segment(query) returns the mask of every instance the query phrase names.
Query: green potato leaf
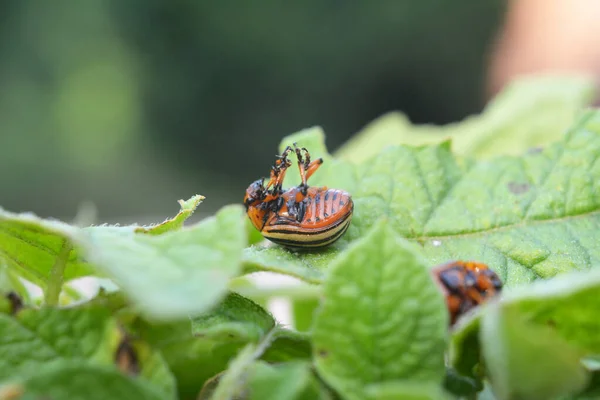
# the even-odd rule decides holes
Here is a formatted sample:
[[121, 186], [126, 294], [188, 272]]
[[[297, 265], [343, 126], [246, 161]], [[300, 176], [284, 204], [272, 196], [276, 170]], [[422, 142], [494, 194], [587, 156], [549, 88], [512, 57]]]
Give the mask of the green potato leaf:
[[133, 339], [130, 343], [131, 347], [135, 354], [135, 358], [139, 372], [139, 377], [153, 383], [153, 386], [169, 399], [173, 399], [177, 398], [177, 383], [174, 376], [162, 354], [158, 351], [150, 346], [147, 342]]
[[231, 291], [224, 300], [220, 302], [218, 306], [212, 309], [208, 312], [202, 315], [192, 318], [192, 333], [196, 336], [206, 337], [216, 339], [238, 341], [258, 341], [268, 333], [275, 325], [275, 321], [271, 315], [260, 306], [249, 299]]
[[279, 327], [275, 330], [273, 339], [269, 346], [265, 349], [261, 359], [272, 363], [299, 360], [310, 360], [312, 357], [312, 347], [310, 335], [305, 333]]
[[315, 365], [322, 378], [347, 399], [360, 399], [365, 397], [365, 388], [370, 385], [403, 380], [414, 382], [433, 383], [440, 387], [444, 378], [444, 352], [447, 334], [448, 316], [442, 296], [429, 274], [426, 264], [414, 250], [412, 245], [402, 240], [392, 229], [390, 223], [381, 221], [364, 238], [353, 244], [351, 248], [332, 263], [327, 279], [324, 284], [324, 301], [315, 318], [312, 334], [313, 338]]
[[91, 307], [87, 309], [80, 308], [70, 309], [24, 309], [14, 316], [0, 314], [0, 354], [0, 380], [4, 380], [12, 376], [26, 375], [35, 373], [39, 365], [60, 362], [65, 359], [91, 359], [109, 354], [112, 345], [110, 334], [117, 332], [116, 322], [111, 319], [108, 310], [96, 307]]
[[[75, 307], [59, 309], [55, 308], [25, 309], [12, 316], [0, 313], [0, 382], [21, 381], [26, 393], [33, 389], [35, 393], [36, 382], [46, 376], [64, 376], [60, 382], [64, 391], [74, 390], [76, 385], [67, 384], [66, 372], [74, 362], [84, 368], [108, 367], [112, 375], [125, 373], [118, 370], [115, 361], [116, 351], [122, 336], [116, 320], [111, 315], [109, 309], [94, 305], [84, 305]], [[136, 376], [144, 385], [162, 394], [163, 398], [175, 398], [175, 382], [162, 357], [143, 342], [132, 342], [137, 362]]]
[[[578, 351], [578, 358], [600, 354], [600, 339], [596, 333], [600, 330], [600, 320], [597, 316], [600, 288], [600, 268], [584, 272], [575, 272], [564, 274], [548, 280], [517, 288], [504, 294], [497, 305], [501, 310], [501, 315], [508, 314], [512, 320], [512, 314], [518, 315], [519, 319], [516, 323], [527, 324], [534, 327], [529, 329], [544, 329]], [[489, 307], [483, 307], [457, 324], [452, 337], [451, 360], [457, 370], [463, 375], [472, 376], [476, 366], [482, 359], [481, 349], [485, 338], [490, 343], [494, 340], [486, 337], [489, 331], [482, 331], [482, 319], [489, 311]], [[539, 369], [539, 365], [535, 358], [523, 361], [526, 367]], [[524, 337], [511, 335], [512, 340], [528, 340]], [[522, 346], [511, 342], [507, 346]]]
[[246, 228], [248, 239], [248, 243], [249, 245], [253, 245], [262, 242], [264, 239], [260, 232], [253, 226], [250, 220], [251, 219], [246, 219]]
[[250, 367], [262, 354], [270, 342], [272, 336], [268, 336], [260, 343], [248, 343], [237, 355], [230, 363], [227, 370], [219, 377], [217, 385], [212, 393], [211, 400], [228, 400], [240, 397], [244, 392], [247, 372]]
[[272, 366], [263, 362], [257, 362], [253, 366], [248, 379], [249, 400], [315, 400], [321, 398], [320, 394], [321, 388], [313, 376], [310, 369], [310, 364], [306, 362], [293, 362]]
[[447, 368], [444, 384], [444, 387], [448, 392], [458, 396], [467, 396], [472, 395], [484, 389], [483, 388], [482, 382], [481, 382], [474, 378], [462, 375], [452, 368]]
[[205, 381], [227, 368], [228, 362], [245, 343], [236, 342], [224, 349], [216, 340], [203, 337], [197, 337], [193, 335], [189, 318], [176, 321], [149, 321], [138, 315], [129, 323], [129, 327], [135, 335], [151, 345], [153, 349], [160, 352], [176, 380], [178, 394], [180, 399], [196, 399]]
[[128, 326], [134, 333], [162, 354], [177, 380], [179, 394], [182, 399], [195, 398], [205, 382], [210, 381], [204, 393], [216, 387], [217, 379], [210, 379], [227, 368], [228, 364], [245, 345], [258, 342], [268, 335], [272, 337], [259, 358], [269, 362], [280, 362], [292, 360], [310, 360], [312, 353], [309, 338], [303, 334], [276, 326], [275, 321], [271, 315], [256, 303], [235, 293], [229, 293], [221, 303], [202, 315], [188, 319], [168, 322], [160, 321], [150, 321], [138, 315], [131, 319]]
[[508, 310], [497, 307], [491, 307], [482, 319], [481, 339], [483, 355], [493, 391], [499, 399], [520, 399], [543, 400], [565, 395], [573, 395], [585, 388], [589, 378], [587, 372], [580, 362], [582, 353], [568, 343], [549, 327], [525, 322], [517, 310]]
[[168, 219], [161, 223], [156, 225], [150, 226], [139, 227], [135, 229], [135, 233], [146, 233], [156, 235], [175, 230], [181, 229], [184, 223], [193, 213], [199, 205], [206, 197], [200, 195], [196, 195], [186, 201], [179, 200], [180, 210], [176, 216]]
[[549, 76], [531, 76], [518, 79], [511, 83], [488, 104], [483, 113], [460, 122], [443, 126], [425, 125], [412, 125], [404, 114], [397, 112], [387, 114], [373, 121], [341, 147], [336, 154], [339, 158], [356, 163], [360, 163], [373, 157], [386, 147], [392, 145], [416, 145], [437, 144], [448, 139], [452, 139], [453, 149], [457, 155], [468, 156], [474, 155], [478, 158], [488, 158], [500, 155], [520, 155], [530, 148], [545, 145], [561, 138], [569, 127], [581, 109], [592, 104], [595, 92], [594, 80], [584, 76]]
[[30, 302], [29, 294], [23, 284], [18, 278], [16, 274], [0, 261], [0, 313], [14, 313]]
[[224, 208], [215, 215], [191, 227], [158, 235], [131, 234], [129, 231], [112, 228], [99, 228], [86, 230], [85, 248], [89, 259], [116, 282], [145, 314], [157, 319], [177, 319], [206, 311], [225, 296], [229, 280], [237, 274], [240, 266], [242, 251], [246, 244], [242, 207], [235, 205]]
[[365, 391], [368, 399], [377, 400], [395, 400], [399, 399], [406, 400], [449, 400], [452, 398], [437, 385], [430, 383], [408, 383], [399, 381], [401, 382], [390, 382], [382, 384], [373, 384], [368, 386]]
[[[58, 221], [41, 219], [32, 214], [15, 214], [0, 209], [0, 265], [6, 264], [9, 269], [9, 274], [21, 276], [44, 289], [46, 304], [57, 305], [63, 284], [73, 279], [91, 275], [101, 276], [105, 271], [89, 262], [86, 249], [81, 248], [86, 244], [87, 235], [99, 232], [133, 237], [135, 231], [155, 235], [178, 229], [205, 197], [197, 195], [186, 201], [180, 201], [181, 210], [177, 216], [158, 225], [150, 227], [93, 227], [80, 229]], [[127, 270], [127, 259], [118, 261], [118, 268]], [[95, 249], [102, 253], [103, 249]]]
[[[311, 347], [307, 335], [278, 327], [274, 327], [257, 342], [249, 342], [230, 360], [227, 370], [205, 383], [200, 398], [207, 398], [209, 392], [213, 400], [236, 398], [247, 392], [247, 376], [254, 363], [260, 359], [273, 363], [303, 359], [308, 361]], [[219, 349], [231, 355], [232, 342]], [[239, 344], [233, 344], [235, 349], [239, 348]], [[218, 353], [216, 347], [212, 354]]]
[[294, 299], [292, 303], [292, 309], [294, 320], [294, 325], [297, 330], [303, 332], [310, 331], [313, 323], [314, 315], [315, 311], [320, 303], [317, 299]]
[[11, 213], [0, 208], [0, 261], [4, 261], [10, 270], [45, 289], [49, 280], [59, 281], [58, 287], [65, 281], [94, 273], [93, 267], [81, 258], [79, 252], [73, 249], [74, 244], [80, 236], [80, 230], [67, 224], [58, 221], [41, 219], [30, 213], [20, 214]]
[[600, 262], [600, 248], [595, 245], [594, 233], [599, 222], [600, 199], [598, 185], [600, 181], [600, 163], [595, 162], [600, 151], [600, 111], [589, 111], [583, 115], [561, 141], [543, 150], [518, 157], [506, 156], [487, 161], [460, 162], [451, 154], [448, 142], [432, 146], [414, 147], [397, 146], [388, 148], [358, 168], [356, 189], [352, 194], [355, 206], [354, 216], [348, 232], [336, 244], [320, 251], [296, 253], [274, 245], [256, 245], [244, 250], [244, 264], [247, 272], [258, 270], [272, 271], [296, 276], [309, 282], [322, 282], [328, 265], [351, 242], [361, 237], [381, 218], [387, 218], [395, 231], [404, 237], [421, 245], [426, 258], [431, 266], [455, 259], [477, 260], [486, 263], [499, 274], [507, 287], [541, 278], [546, 279], [567, 271], [588, 269]]
[[310, 283], [322, 283], [327, 266], [340, 254], [340, 252], [347, 246], [347, 242], [343, 238], [337, 242], [318, 252], [300, 252], [292, 251], [270, 243], [251, 246], [243, 250], [243, 264], [245, 273], [250, 273], [260, 271], [274, 272], [291, 276], [298, 278]]
[[113, 367], [98, 365], [92, 365], [79, 361], [71, 360], [52, 368], [46, 368], [19, 383], [23, 394], [18, 399], [27, 400], [35, 400], [45, 398], [56, 400], [99, 400], [125, 398], [133, 400], [161, 400], [167, 398], [160, 391], [144, 382], [124, 375]]

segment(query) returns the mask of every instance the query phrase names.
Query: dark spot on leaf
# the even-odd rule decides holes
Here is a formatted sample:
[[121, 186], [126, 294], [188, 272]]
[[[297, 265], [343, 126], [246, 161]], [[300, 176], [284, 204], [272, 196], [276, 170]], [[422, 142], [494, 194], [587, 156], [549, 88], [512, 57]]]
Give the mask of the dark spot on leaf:
[[509, 182], [507, 185], [508, 189], [514, 194], [522, 194], [528, 192], [530, 188], [530, 185], [526, 183]]
[[11, 314], [15, 314], [24, 307], [23, 301], [22, 300], [20, 296], [16, 293], [12, 291], [7, 294], [7, 298], [11, 303], [12, 309]]
[[235, 335], [231, 333], [229, 333], [228, 336], [230, 338], [235, 338]]
[[553, 319], [549, 319], [547, 322], [547, 325], [552, 328], [555, 328], [556, 327], [556, 323]]
[[117, 366], [123, 373], [134, 376], [139, 374], [141, 370], [137, 353], [135, 349], [127, 336], [125, 336], [119, 344], [115, 353], [115, 363]]
[[321, 357], [326, 357], [328, 356], [328, 352], [326, 350], [322, 349], [321, 349], [319, 350], [318, 351], [318, 355]]
[[539, 153], [543, 151], [543, 147], [533, 147], [529, 149], [528, 149], [527, 153], [530, 154], [535, 154]]

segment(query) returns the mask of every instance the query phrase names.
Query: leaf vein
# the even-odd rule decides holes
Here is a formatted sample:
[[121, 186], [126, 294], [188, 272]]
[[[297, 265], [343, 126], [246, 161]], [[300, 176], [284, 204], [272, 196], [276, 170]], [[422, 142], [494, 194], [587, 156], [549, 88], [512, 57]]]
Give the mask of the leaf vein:
[[600, 212], [599, 208], [594, 210], [582, 212], [578, 214], [569, 215], [560, 217], [536, 220], [524, 220], [517, 223], [514, 223], [487, 229], [483, 229], [460, 233], [453, 233], [431, 236], [407, 237], [410, 239], [420, 241], [424, 241], [436, 239], [444, 239], [461, 238], [480, 235], [486, 233], [493, 233], [507, 231], [507, 230], [533, 226], [559, 222], [568, 221], [581, 218], [590, 217], [596, 217]]

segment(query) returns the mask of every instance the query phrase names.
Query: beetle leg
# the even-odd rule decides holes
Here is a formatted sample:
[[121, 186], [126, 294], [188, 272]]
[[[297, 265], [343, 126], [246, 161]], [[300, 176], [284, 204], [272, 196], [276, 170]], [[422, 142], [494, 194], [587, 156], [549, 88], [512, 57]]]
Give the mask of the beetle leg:
[[270, 179], [265, 188], [267, 191], [272, 185], [273, 187], [272, 193], [281, 192], [282, 185], [285, 174], [286, 169], [291, 166], [291, 162], [287, 158], [288, 155], [293, 149], [288, 145], [281, 155], [277, 155], [275, 162], [271, 169]]
[[293, 143], [294, 149], [297, 156], [299, 172], [300, 172], [301, 182], [300, 186], [303, 190], [303, 194], [306, 195], [307, 182], [306, 175], [306, 164], [304, 159], [303, 159], [301, 151], [302, 149], [298, 148], [296, 143]]
[[306, 169], [306, 174], [305, 176], [307, 181], [310, 177], [311, 177], [314, 172], [321, 166], [323, 162], [323, 161], [322, 157], [311, 162], [310, 163]]
[[[297, 155], [299, 168], [302, 181], [300, 186], [301, 186], [303, 194], [306, 195], [306, 191], [308, 187], [307, 182], [312, 175], [320, 166], [323, 162], [322, 158], [312, 161], [309, 151], [305, 148], [298, 148], [294, 142], [294, 149]], [[302, 152], [304, 152], [304, 157], [302, 156]]]
[[273, 193], [281, 194], [283, 190], [282, 191], [282, 187], [285, 175], [287, 171], [287, 167], [289, 167], [289, 162], [290, 161], [286, 160], [286, 166], [280, 170], [275, 179], [275, 180], [273, 188]]

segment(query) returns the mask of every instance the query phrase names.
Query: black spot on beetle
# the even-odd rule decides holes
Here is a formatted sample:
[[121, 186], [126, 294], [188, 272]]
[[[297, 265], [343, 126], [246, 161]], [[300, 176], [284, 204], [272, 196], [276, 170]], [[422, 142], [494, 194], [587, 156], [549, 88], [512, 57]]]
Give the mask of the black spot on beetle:
[[529, 191], [531, 187], [529, 184], [525, 183], [509, 182], [507, 185], [508, 189], [514, 194], [521, 194], [525, 193]]

